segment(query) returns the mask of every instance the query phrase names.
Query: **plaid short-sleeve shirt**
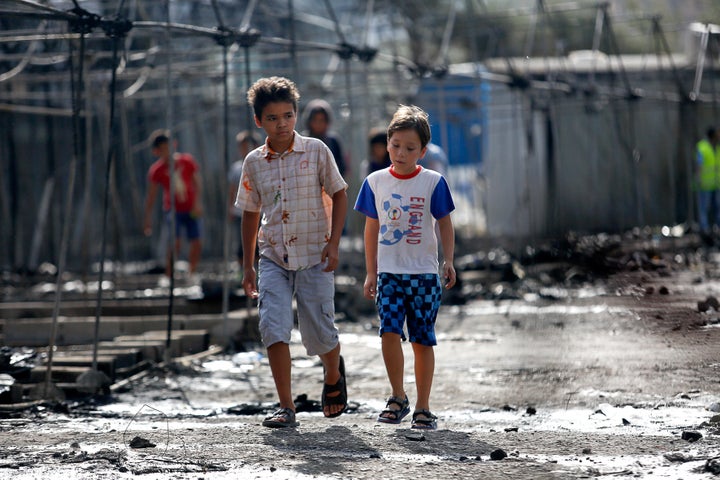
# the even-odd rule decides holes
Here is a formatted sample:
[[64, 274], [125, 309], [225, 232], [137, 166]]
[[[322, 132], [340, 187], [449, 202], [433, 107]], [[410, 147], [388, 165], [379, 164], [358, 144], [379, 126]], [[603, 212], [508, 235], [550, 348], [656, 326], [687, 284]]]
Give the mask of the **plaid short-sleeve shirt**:
[[267, 143], [249, 153], [244, 162], [241, 179], [235, 203], [238, 209], [262, 213], [261, 227], [258, 236], [259, 254], [290, 270], [299, 270], [311, 267], [320, 263], [322, 250], [329, 240], [331, 232], [332, 195], [348, 186], [340, 174], [331, 152], [323, 142], [317, 139], [302, 136], [295, 132], [293, 143], [287, 151], [280, 153], [272, 151]]

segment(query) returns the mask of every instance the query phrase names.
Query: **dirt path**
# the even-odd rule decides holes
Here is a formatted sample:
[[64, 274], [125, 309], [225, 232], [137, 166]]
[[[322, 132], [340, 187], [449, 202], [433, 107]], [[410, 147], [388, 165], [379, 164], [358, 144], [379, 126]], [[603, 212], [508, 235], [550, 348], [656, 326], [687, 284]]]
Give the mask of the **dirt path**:
[[[378, 424], [375, 420], [388, 392], [377, 338], [368, 320], [340, 325], [353, 410], [333, 421], [316, 412], [299, 412], [299, 429], [271, 430], [260, 427], [263, 412], [242, 416], [240, 405], [269, 408], [275, 397], [269, 369], [261, 353], [211, 357], [190, 367], [152, 373], [107, 403], [60, 412], [43, 409], [7, 416], [0, 423], [0, 478], [140, 478], [147, 479], [314, 478], [391, 479], [415, 478], [494, 479], [652, 478], [714, 478], [720, 467], [719, 422], [713, 409], [720, 409], [720, 329], [717, 312], [698, 313], [697, 301], [720, 293], [720, 284], [703, 273], [685, 270], [669, 277], [642, 273], [620, 275], [602, 283], [555, 296], [555, 300], [537, 297], [508, 301], [475, 301], [461, 307], [443, 307], [438, 329], [440, 334], [432, 406], [440, 418], [438, 431], [415, 435], [406, 421], [398, 427]], [[294, 342], [294, 390], [309, 397], [304, 407], [315, 409], [321, 386], [321, 367]], [[412, 356], [408, 345], [406, 352], [407, 389], [412, 402]], [[695, 442], [684, 439], [691, 431], [703, 436]], [[133, 438], [138, 445], [150, 442], [155, 447], [132, 448]]]

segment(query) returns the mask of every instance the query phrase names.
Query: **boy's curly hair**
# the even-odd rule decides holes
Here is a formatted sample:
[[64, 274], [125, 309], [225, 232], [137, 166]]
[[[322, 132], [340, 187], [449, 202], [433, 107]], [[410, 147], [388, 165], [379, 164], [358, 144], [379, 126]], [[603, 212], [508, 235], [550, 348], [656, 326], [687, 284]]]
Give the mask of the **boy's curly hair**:
[[256, 118], [260, 118], [263, 110], [269, 103], [280, 102], [291, 103], [295, 112], [297, 111], [300, 95], [294, 82], [284, 77], [272, 76], [257, 80], [249, 89], [247, 93], [247, 99], [252, 108]]

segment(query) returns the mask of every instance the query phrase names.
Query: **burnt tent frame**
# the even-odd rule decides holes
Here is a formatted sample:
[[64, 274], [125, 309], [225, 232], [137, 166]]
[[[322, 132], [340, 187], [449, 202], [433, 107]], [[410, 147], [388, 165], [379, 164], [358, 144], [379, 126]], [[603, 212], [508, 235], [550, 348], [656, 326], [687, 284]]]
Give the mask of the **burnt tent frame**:
[[[0, 16], [22, 18], [43, 21], [59, 21], [68, 23], [68, 33], [51, 35], [55, 41], [68, 41], [69, 52], [67, 57], [71, 78], [73, 148], [68, 171], [68, 182], [61, 242], [58, 254], [58, 269], [56, 273], [55, 300], [44, 396], [53, 396], [50, 380], [52, 374], [53, 354], [62, 300], [62, 282], [65, 274], [71, 226], [73, 222], [75, 183], [77, 164], [87, 140], [82, 125], [82, 107], [85, 77], [86, 39], [98, 39], [101, 31], [111, 42], [111, 56], [109, 66], [108, 121], [104, 170], [102, 221], [93, 350], [93, 370], [97, 372], [97, 361], [100, 323], [103, 312], [104, 277], [106, 264], [107, 228], [111, 191], [111, 177], [116, 159], [119, 136], [115, 134], [117, 119], [117, 73], [120, 61], [119, 56], [120, 43], [132, 29], [158, 30], [165, 34], [167, 44], [166, 97], [171, 98], [172, 83], [170, 63], [172, 38], [174, 34], [203, 37], [213, 41], [222, 48], [223, 119], [222, 126], [222, 155], [223, 175], [226, 176], [230, 165], [229, 144], [229, 119], [230, 113], [228, 80], [229, 74], [228, 59], [230, 47], [241, 47], [244, 51], [245, 88], [249, 87], [251, 79], [250, 50], [259, 42], [286, 47], [292, 52], [293, 64], [297, 70], [296, 51], [298, 47], [323, 51], [338, 55], [345, 63], [346, 87], [350, 88], [349, 62], [355, 57], [366, 63], [371, 62], [377, 51], [366, 46], [359, 47], [351, 44], [344, 37], [330, 2], [324, 3], [335, 24], [340, 41], [337, 45], [261, 36], [261, 32], [251, 27], [252, 14], [257, 2], [249, 2], [240, 29], [233, 29], [224, 23], [221, 10], [216, 0], [211, 1], [218, 27], [208, 28], [170, 22], [170, 0], [165, 1], [167, 17], [165, 22], [140, 21], [134, 22], [123, 16], [126, 1], [120, 0], [113, 17], [107, 18], [81, 8], [77, 1], [73, 0], [74, 8], [64, 11], [28, 0], [12, 0], [15, 4], [28, 10], [0, 11]], [[173, 325], [174, 273], [174, 245], [175, 227], [170, 227], [171, 273], [168, 300], [166, 355], [168, 351]], [[227, 222], [223, 222], [223, 241], [224, 265], [228, 266], [230, 238]], [[229, 272], [224, 272], [223, 293], [223, 314], [227, 322]], [[169, 129], [173, 122], [172, 101], [167, 101], [166, 124]], [[78, 68], [74, 68], [73, 41], [79, 41]], [[246, 127], [251, 129], [253, 118], [248, 106], [245, 117]], [[49, 35], [40, 34], [34, 40], [49, 39]], [[26, 63], [21, 61], [20, 68], [14, 74], [21, 72]], [[351, 94], [347, 91], [347, 101], [351, 106]], [[171, 180], [171, 197], [175, 185]], [[17, 40], [31, 40], [26, 36]], [[401, 60], [407, 66], [409, 61]]]
[[[387, 89], [386, 104], [412, 102], [416, 93], [413, 88], [397, 88], [406, 82], [437, 83], [435, 121], [441, 126], [438, 137], [445, 146], [452, 143], [447, 130], [453, 113], [448, 108], [447, 87], [452, 85], [454, 72], [450, 62], [450, 41], [462, 20], [459, 15], [461, 0], [448, 3], [450, 9], [439, 13], [438, 25], [442, 24], [442, 40], [436, 57], [424, 63], [408, 60], [399, 53], [396, 35], [400, 28], [391, 28], [383, 49], [369, 46], [368, 32], [379, 2], [366, 1], [366, 29], [354, 44], [334, 10], [336, 3], [325, 0], [317, 6], [332, 27], [330, 42], [301, 41], [294, 20], [303, 13], [295, 10], [294, 0], [287, 0], [287, 37], [270, 36], [254, 27], [262, 5], [256, 0], [247, 1], [240, 23], [223, 11], [228, 2], [208, 0], [214, 15], [215, 28], [172, 22], [169, 0], [163, 3], [164, 21], [130, 20], [125, 1], [119, 0], [113, 14], [107, 17], [81, 9], [79, 1], [73, 1], [75, 8], [65, 11], [31, 0], [6, 0], [2, 5], [15, 5], [14, 11], [0, 6], [0, 19], [22, 19], [40, 25], [44, 22], [65, 22], [69, 27], [67, 33], [44, 33], [42, 27], [3, 37], [0, 41], [31, 45], [25, 50], [18, 50], [4, 59], [12, 68], [0, 74], [0, 83], [33, 68], [34, 49], [46, 42], [69, 43], [68, 52], [41, 58], [47, 65], [57, 62], [59, 68], [42, 70], [42, 78], [28, 78], [28, 82], [42, 81], [49, 85], [67, 81], [66, 61], [71, 69], [72, 110], [51, 105], [22, 104], [22, 96], [8, 100], [0, 109], [28, 113], [72, 117], [72, 156], [68, 165], [53, 166], [51, 176], [62, 170], [68, 193], [64, 212], [53, 219], [62, 233], [56, 260], [59, 268], [55, 298], [59, 309], [61, 302], [61, 279], [73, 223], [88, 222], [81, 208], [71, 208], [77, 163], [91, 151], [90, 142], [99, 141], [106, 163], [86, 161], [86, 169], [102, 167], [102, 218], [96, 322], [102, 317], [103, 287], [108, 243], [112, 241], [107, 231], [118, 211], [115, 182], [121, 150], [136, 152], [147, 146], [124, 137], [128, 98], [135, 96], [138, 102], [165, 97], [164, 123], [174, 136], [181, 122], [173, 108], [181, 102], [175, 99], [188, 93], [180, 87], [180, 78], [202, 78], [203, 85], [186, 83], [194, 94], [208, 84], [217, 85], [223, 101], [212, 99], [222, 118], [216, 133], [223, 143], [218, 150], [223, 181], [232, 163], [230, 125], [254, 127], [252, 112], [247, 104], [233, 110], [232, 89], [246, 90], [258, 68], [258, 60], [284, 62], [283, 71], [291, 71], [296, 78], [302, 74], [301, 56], [306, 52], [326, 52], [339, 72], [335, 98], [347, 116], [345, 138], [352, 138], [356, 119], [363, 118], [368, 122], [357, 129], [370, 130], [371, 108], [387, 113], [388, 105], [371, 105], [354, 97], [368, 97], [375, 72], [369, 68], [378, 59], [392, 65], [385, 74], [393, 79], [385, 85], [379, 81], [371, 87]], [[559, 68], [532, 72], [518, 58], [510, 58], [501, 48], [496, 58], [505, 65], [505, 69], [483, 69], [477, 52], [475, 69], [468, 77], [474, 86], [489, 84], [503, 88], [501, 115], [507, 115], [519, 137], [508, 153], [516, 156], [518, 176], [517, 205], [528, 198], [533, 178], [530, 165], [540, 157], [547, 157], [548, 218], [534, 220], [533, 209], [540, 209], [526, 200], [532, 231], [542, 230], [542, 222], [553, 223], [558, 201], [557, 191], [563, 187], [556, 179], [562, 146], [557, 105], [569, 99], [583, 105], [588, 117], [609, 105], [605, 112], [612, 125], [612, 134], [622, 148], [617, 154], [628, 167], [639, 167], [645, 161], [642, 136], [636, 129], [639, 106], [646, 100], [661, 102], [663, 111], [679, 111], [683, 120], [677, 136], [691, 137], [704, 127], [698, 123], [696, 111], [707, 106], [717, 109], [717, 94], [713, 77], [707, 72], [717, 70], [717, 65], [696, 62], [694, 86], [688, 87], [688, 72], [675, 64], [657, 16], [639, 19], [651, 27], [648, 45], [654, 45], [656, 55], [669, 60], [667, 91], [660, 87], [638, 89], [622, 61], [615, 27], [605, 3], [572, 6], [597, 18], [591, 49], [595, 54], [603, 49], [617, 58], [604, 73], [594, 69], [581, 78]], [[549, 6], [546, 1], [538, 0], [535, 7], [520, 13], [532, 16], [533, 21], [524, 45], [528, 57], [535, 55], [549, 57], [550, 47], [537, 45], [540, 29], [553, 31], [552, 16], [558, 12], [567, 12], [570, 6]], [[222, 220], [222, 247], [223, 312], [226, 322], [229, 305], [230, 253], [231, 237], [227, 222]], [[633, 222], [643, 224], [647, 218], [639, 175], [625, 188], [632, 191], [627, 202]], [[490, 12], [484, 1], [464, 1], [466, 10], [490, 20], [489, 34], [501, 43], [502, 35], [491, 20], [502, 15]], [[20, 208], [22, 191], [12, 183], [8, 192], [1, 191], [0, 207], [13, 210], [7, 217], [16, 222], [13, 216]], [[127, 88], [117, 91], [117, 78], [131, 61], [138, 57]], [[707, 40], [701, 46], [697, 59], [704, 59], [707, 50], [717, 48], [717, 35], [711, 35], [708, 25]], [[182, 50], [183, 38], [200, 39], [202, 51], [189, 53]], [[119, 56], [124, 41], [133, 35], [141, 35], [139, 47]], [[175, 275], [173, 271], [168, 306], [168, 339], [172, 326]], [[108, 122], [99, 135], [88, 135], [95, 114]], [[685, 171], [692, 169], [686, 145], [677, 143], [677, 156], [686, 162]], [[691, 220], [693, 207], [691, 199], [679, 221]], [[110, 85], [107, 97], [97, 94], [97, 83]], [[223, 200], [227, 197], [227, 182], [222, 181], [217, 189]], [[95, 60], [95, 80], [85, 66], [89, 58]], [[8, 167], [11, 177], [15, 170], [16, 154], [12, 152]], [[159, 88], [157, 78], [163, 64], [165, 68], [163, 88]], [[229, 205], [223, 201], [223, 220], [227, 218]], [[99, 49], [85, 48], [89, 41], [97, 42]], [[10, 140], [4, 150], [11, 152], [16, 147]], [[313, 87], [322, 94], [327, 85], [321, 84]], [[29, 267], [13, 265], [31, 271], [38, 266], [30, 262]], [[538, 115], [547, 128], [537, 129]], [[271, 47], [274, 53], [269, 56], [263, 47]], [[684, 173], [677, 167], [669, 176]], [[46, 97], [65, 93], [52, 90]], [[190, 66], [183, 71], [175, 62]], [[116, 237], [118, 251], [122, 256], [122, 247]], [[88, 185], [84, 192], [87, 198], [91, 189]], [[209, 113], [197, 110], [198, 117]], [[691, 192], [691, 184], [681, 190]], [[80, 52], [73, 46], [79, 42]]]

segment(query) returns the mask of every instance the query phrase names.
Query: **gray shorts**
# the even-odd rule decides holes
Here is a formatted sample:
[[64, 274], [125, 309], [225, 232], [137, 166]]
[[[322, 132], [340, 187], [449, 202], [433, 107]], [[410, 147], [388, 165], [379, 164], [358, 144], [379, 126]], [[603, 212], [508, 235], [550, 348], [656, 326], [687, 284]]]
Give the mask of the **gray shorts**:
[[263, 343], [267, 347], [279, 342], [290, 343], [292, 329], [294, 325], [293, 302], [294, 296], [297, 306], [298, 328], [308, 355], [324, 354], [336, 347], [339, 341], [337, 328], [334, 323], [334, 272], [322, 272], [324, 265], [320, 264], [308, 269], [297, 271], [287, 270], [266, 258], [261, 256], [258, 269], [258, 291], [259, 327]]

